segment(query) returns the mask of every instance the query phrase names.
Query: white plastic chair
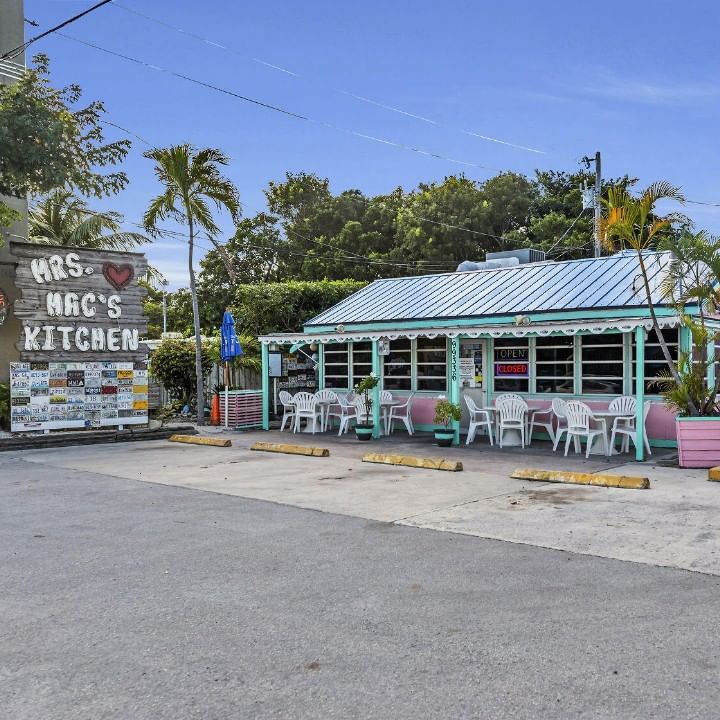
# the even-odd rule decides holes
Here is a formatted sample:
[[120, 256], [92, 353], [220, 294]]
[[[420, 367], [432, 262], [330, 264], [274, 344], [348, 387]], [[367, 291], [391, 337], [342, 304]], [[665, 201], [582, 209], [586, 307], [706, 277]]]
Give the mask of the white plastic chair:
[[[354, 402], [349, 402], [347, 396], [336, 395], [338, 400], [337, 405], [331, 406], [328, 414], [328, 418], [333, 417], [337, 417], [339, 421], [339, 427], [338, 436], [340, 436], [348, 430], [350, 420], [356, 417], [356, 407]], [[337, 406], [338, 410], [334, 411]]]
[[567, 430], [566, 408], [567, 404], [566, 401], [561, 398], [554, 398], [552, 401], [552, 411], [557, 420], [557, 425], [555, 431], [555, 435], [553, 443], [553, 451], [556, 451], [557, 448], [562, 436]]
[[[630, 439], [635, 447], [636, 443], [636, 416], [615, 418], [611, 434], [610, 445], [611, 451], [615, 446], [615, 441], [617, 434], [622, 437], [620, 452], [629, 452]], [[648, 455], [652, 454], [647, 433], [646, 423], [649, 412], [652, 406], [652, 401], [645, 401], [643, 409], [643, 438], [645, 450], [647, 451]]]
[[524, 398], [520, 395], [515, 393], [503, 393], [496, 396], [495, 400], [495, 404], [508, 400], [515, 399], [525, 402]]
[[521, 445], [524, 449], [526, 440], [526, 418], [528, 407], [525, 401], [519, 397], [502, 397], [497, 399], [495, 405], [498, 418], [498, 444], [501, 449], [503, 446], [503, 439], [505, 430], [519, 430], [521, 435]]
[[315, 393], [315, 397], [316, 397], [320, 406], [322, 423], [322, 431], [327, 430], [331, 407], [339, 402], [337, 394], [333, 391], [329, 389], [324, 389]]
[[478, 407], [472, 398], [464, 394], [464, 400], [470, 414], [470, 420], [466, 442], [467, 445], [474, 441], [477, 428], [486, 426], [491, 446], [494, 444], [493, 421], [490, 415], [490, 411]]
[[289, 392], [282, 390], [277, 394], [283, 408], [283, 414], [280, 432], [284, 431], [286, 421], [291, 421], [288, 426], [293, 428], [295, 419], [295, 405], [292, 397]]
[[301, 420], [305, 419], [308, 424], [312, 419], [312, 433], [315, 434], [318, 420], [320, 421], [320, 426], [322, 429], [322, 411], [314, 394], [307, 392], [299, 392], [293, 398], [296, 408], [294, 431], [296, 434], [300, 429]]
[[356, 396], [354, 402], [356, 423], [368, 425], [373, 424], [373, 415], [372, 410], [368, 413], [366, 411], [364, 401], [362, 396]]
[[549, 435], [551, 441], [554, 445], [555, 438], [555, 434], [553, 422], [553, 409], [551, 407], [547, 409], [529, 409], [530, 421], [528, 436], [528, 445], [532, 445], [532, 435], [535, 427], [545, 428]]
[[411, 414], [411, 409], [413, 397], [413, 392], [407, 398], [406, 403], [391, 406], [386, 425], [386, 435], [392, 434], [394, 428], [393, 424], [395, 420], [399, 420], [403, 422], [407, 430], [409, 435], [414, 435], [414, 429]]
[[[581, 452], [581, 438], [586, 437], [586, 457], [588, 459], [594, 438], [601, 435], [605, 456], [608, 453], [605, 418], [595, 418], [590, 408], [582, 402], [569, 400], [566, 404], [566, 415], [568, 424], [564, 455], [567, 456], [570, 440], [574, 439], [575, 452]], [[589, 425], [593, 422], [600, 424], [601, 428], [593, 428]]]
[[[610, 454], [614, 453], [615, 435], [618, 429], [622, 428], [627, 429], [635, 427], [636, 407], [636, 399], [631, 396], [621, 396], [611, 401], [609, 405], [609, 411], [622, 414], [622, 416], [614, 418], [611, 435], [610, 450]], [[621, 452], [626, 452], [629, 443], [628, 436], [626, 435], [622, 438], [621, 448]]]

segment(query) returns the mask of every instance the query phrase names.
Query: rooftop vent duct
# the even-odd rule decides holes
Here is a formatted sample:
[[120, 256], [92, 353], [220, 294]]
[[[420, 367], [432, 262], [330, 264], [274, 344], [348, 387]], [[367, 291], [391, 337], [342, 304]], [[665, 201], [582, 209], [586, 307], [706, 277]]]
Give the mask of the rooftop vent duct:
[[457, 268], [456, 272], [467, 272], [471, 271], [493, 269], [516, 266], [522, 264], [545, 261], [545, 252], [529, 248], [515, 250], [509, 251], [486, 253], [486, 261], [463, 261]]
[[545, 252], [543, 251], [530, 248], [517, 249], [517, 250], [498, 252], [486, 253], [486, 260], [488, 261], [506, 258], [517, 258], [520, 264], [524, 264], [528, 263], [541, 262], [545, 260]]

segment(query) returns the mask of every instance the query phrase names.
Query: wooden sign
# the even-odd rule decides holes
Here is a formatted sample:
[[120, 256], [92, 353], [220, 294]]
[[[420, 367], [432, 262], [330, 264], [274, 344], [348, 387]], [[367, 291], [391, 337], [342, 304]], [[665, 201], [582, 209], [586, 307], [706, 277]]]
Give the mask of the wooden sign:
[[102, 251], [28, 243], [11, 242], [11, 251], [17, 259], [16, 282], [19, 296], [14, 305], [14, 313], [22, 323], [22, 331], [17, 346], [22, 362], [134, 362], [143, 360], [148, 352], [138, 342], [148, 328], [141, 304], [147, 292], [137, 281], [146, 274], [147, 265], [144, 255], [136, 253]]

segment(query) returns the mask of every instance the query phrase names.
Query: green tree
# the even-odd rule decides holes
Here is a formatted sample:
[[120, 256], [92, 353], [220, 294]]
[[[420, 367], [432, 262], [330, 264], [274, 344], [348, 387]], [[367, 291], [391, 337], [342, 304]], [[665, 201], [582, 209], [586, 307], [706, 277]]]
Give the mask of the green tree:
[[349, 280], [323, 281], [314, 282], [306, 281], [290, 281], [283, 283], [269, 283], [237, 286], [232, 307], [237, 326], [247, 335], [256, 336], [274, 332], [291, 332], [301, 330], [305, 322], [364, 287], [366, 283]]
[[[57, 188], [73, 189], [83, 195], [101, 197], [119, 192], [129, 180], [123, 171], [102, 172], [102, 168], [114, 166], [123, 160], [132, 144], [127, 140], [105, 142], [101, 124], [105, 109], [101, 102], [95, 101], [83, 107], [77, 107], [82, 95], [80, 87], [74, 84], [60, 89], [53, 88], [50, 83], [48, 58], [42, 54], [33, 58], [34, 66], [26, 71], [22, 78], [9, 85], [0, 85], [0, 195], [23, 197], [29, 194], [43, 194]], [[8, 223], [8, 206], [0, 202], [0, 222]]]
[[29, 213], [29, 239], [33, 242], [56, 245], [78, 247], [101, 250], [130, 250], [149, 241], [147, 237], [139, 233], [122, 231], [121, 226], [123, 219], [122, 215], [116, 212], [95, 212], [90, 209], [85, 201], [77, 197], [70, 190], [61, 189], [53, 191], [32, 207]]
[[[239, 217], [239, 198], [235, 186], [219, 172], [218, 165], [228, 165], [228, 157], [217, 149], [209, 148], [199, 150], [188, 144], [149, 150], [144, 156], [155, 162], [155, 175], [164, 187], [164, 192], [152, 200], [144, 216], [144, 225], [150, 233], [158, 233], [158, 223], [168, 218], [187, 225], [189, 237], [188, 246], [188, 263], [196, 353], [196, 374], [197, 396], [202, 398], [203, 382], [201, 327], [195, 273], [193, 259], [195, 238], [198, 230], [204, 230], [212, 239], [216, 238], [220, 231], [214, 220], [209, 201], [219, 210], [225, 208], [236, 222]], [[197, 423], [204, 424], [202, 403], [198, 402]]]

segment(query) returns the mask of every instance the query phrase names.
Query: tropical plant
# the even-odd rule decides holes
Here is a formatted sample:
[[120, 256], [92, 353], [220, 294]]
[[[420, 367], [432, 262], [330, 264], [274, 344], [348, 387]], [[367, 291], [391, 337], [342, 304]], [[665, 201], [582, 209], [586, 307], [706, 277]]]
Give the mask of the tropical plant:
[[684, 197], [680, 189], [665, 181], [659, 181], [652, 184], [637, 197], [630, 194], [625, 185], [608, 188], [608, 198], [601, 200], [605, 210], [602, 220], [601, 229], [606, 245], [611, 249], [616, 249], [616, 244], [635, 251], [637, 255], [651, 321], [670, 374], [675, 382], [679, 384], [681, 379], [671, 355], [658, 321], [654, 305], [647, 266], [645, 261], [647, 252], [655, 249], [660, 241], [667, 238], [672, 228], [672, 218], [658, 216], [655, 212], [655, 206], [658, 201], [669, 198], [684, 203]]
[[[720, 240], [703, 231], [694, 233], [686, 230], [677, 237], [669, 238], [662, 242], [662, 249], [673, 252], [673, 259], [662, 285], [663, 295], [674, 304], [681, 316], [684, 327], [689, 329], [692, 340], [692, 350], [680, 352], [676, 368], [680, 381], [665, 371], [655, 382], [659, 387], [667, 405], [683, 416], [720, 416], [718, 397], [720, 390], [720, 377], [716, 375], [714, 384], [708, 384], [709, 371], [716, 359], [708, 356], [708, 345], [716, 344], [720, 334], [706, 323], [708, 314], [716, 314], [720, 297]], [[697, 306], [697, 316], [691, 315], [686, 312], [687, 305]]]
[[461, 418], [461, 408], [459, 404], [453, 403], [443, 397], [442, 399], [438, 400], [435, 406], [434, 422], [439, 425], [443, 426], [443, 428], [447, 429], [452, 421], [456, 421], [459, 422]]
[[[182, 400], [183, 404], [189, 406], [193, 397], [201, 398], [197, 404], [203, 412], [203, 387], [197, 392], [195, 369], [195, 349], [192, 343], [186, 340], [164, 340], [151, 355], [149, 368], [152, 375], [160, 381], [172, 397]], [[210, 364], [210, 347], [204, 343], [201, 347], [202, 356], [201, 361], [209, 372]]]
[[363, 378], [354, 388], [355, 394], [361, 398], [364, 414], [367, 418], [371, 418], [372, 414], [373, 400], [371, 395], [372, 391], [379, 384], [379, 377], [374, 373], [372, 372]]
[[98, 212], [92, 211], [84, 200], [74, 195], [71, 190], [59, 189], [50, 193], [34, 205], [29, 212], [29, 239], [33, 242], [55, 245], [77, 247], [100, 250], [130, 250], [149, 241], [147, 237], [141, 233], [121, 231], [123, 216], [119, 213], [110, 211]]
[[[155, 162], [155, 175], [164, 187], [164, 191], [152, 200], [144, 216], [144, 225], [151, 234], [159, 233], [158, 223], [168, 218], [188, 226], [188, 261], [195, 341], [196, 369], [196, 392], [198, 397], [202, 396], [203, 378], [201, 329], [195, 271], [193, 263], [195, 239], [198, 231], [203, 230], [213, 243], [220, 231], [215, 221], [209, 202], [217, 208], [227, 210], [236, 223], [239, 219], [240, 202], [237, 190], [233, 184], [219, 172], [218, 165], [228, 165], [229, 158], [218, 149], [208, 148], [198, 150], [189, 143], [165, 148], [156, 148], [143, 154]], [[198, 403], [197, 414], [197, 424], [204, 424], [204, 414], [202, 403]]]

